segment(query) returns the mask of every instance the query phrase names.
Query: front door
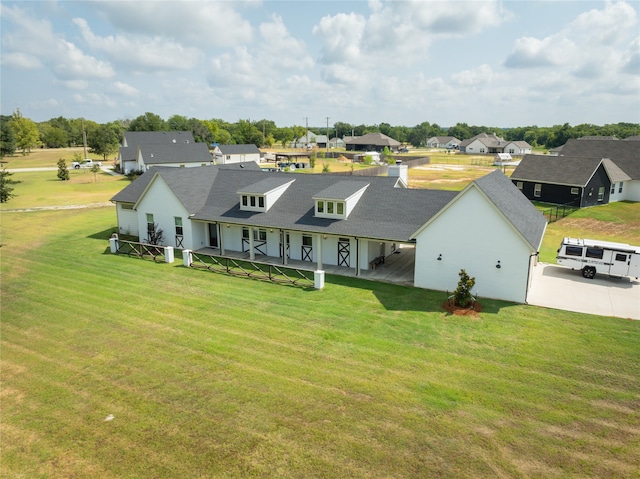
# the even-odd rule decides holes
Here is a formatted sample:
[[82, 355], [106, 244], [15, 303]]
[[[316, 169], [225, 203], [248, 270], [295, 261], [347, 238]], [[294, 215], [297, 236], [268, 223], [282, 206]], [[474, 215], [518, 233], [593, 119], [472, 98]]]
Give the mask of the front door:
[[209, 229], [209, 245], [216, 248], [219, 246], [218, 241], [218, 231], [217, 224], [213, 223], [209, 223], [208, 225]]
[[630, 253], [615, 252], [615, 250], [612, 254], [611, 263], [609, 274], [618, 276], [627, 275], [629, 271], [629, 265], [631, 257]]
[[338, 245], [338, 265], [343, 266], [350, 267], [350, 240], [347, 238], [339, 238]]

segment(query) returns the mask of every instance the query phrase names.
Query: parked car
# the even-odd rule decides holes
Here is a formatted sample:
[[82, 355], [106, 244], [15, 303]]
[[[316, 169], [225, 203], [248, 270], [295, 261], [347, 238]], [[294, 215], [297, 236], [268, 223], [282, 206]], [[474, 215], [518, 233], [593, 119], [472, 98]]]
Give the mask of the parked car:
[[102, 164], [100, 161], [96, 161], [91, 159], [85, 159], [82, 161], [78, 162], [76, 161], [72, 162], [72, 166], [74, 169], [87, 168], [91, 168], [95, 165], [100, 166], [101, 168]]

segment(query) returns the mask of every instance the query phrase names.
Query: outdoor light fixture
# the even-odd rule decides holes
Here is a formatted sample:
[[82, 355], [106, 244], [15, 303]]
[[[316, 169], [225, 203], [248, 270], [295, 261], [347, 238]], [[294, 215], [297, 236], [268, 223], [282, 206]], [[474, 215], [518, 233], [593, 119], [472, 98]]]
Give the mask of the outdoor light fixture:
[[437, 258], [438, 261], [441, 261], [442, 259], [442, 254], [439, 254], [439, 256]]
[[502, 268], [501, 267], [500, 260], [498, 260], [496, 266], [494, 266], [498, 269]]
[[327, 235], [323, 235], [323, 239], [327, 239]]

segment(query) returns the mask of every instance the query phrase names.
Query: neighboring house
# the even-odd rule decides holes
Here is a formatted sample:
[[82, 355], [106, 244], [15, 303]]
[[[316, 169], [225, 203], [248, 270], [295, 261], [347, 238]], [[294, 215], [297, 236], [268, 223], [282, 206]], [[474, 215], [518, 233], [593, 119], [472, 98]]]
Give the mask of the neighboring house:
[[191, 131], [154, 131], [152, 132], [125, 132], [118, 156], [119, 171], [126, 174], [135, 171], [146, 171], [153, 166], [180, 167], [198, 167], [212, 164], [212, 157], [206, 144], [195, 142]]
[[329, 147], [332, 148], [345, 148], [345, 142], [342, 138], [334, 137], [329, 140]]
[[323, 147], [326, 147], [326, 135], [317, 135], [311, 131], [307, 131], [307, 133], [299, 138], [293, 140], [290, 144], [290, 148], [311, 148], [315, 146], [319, 146], [318, 142], [322, 140], [324, 144]]
[[454, 137], [450, 136], [435, 136], [437, 137], [432, 137], [427, 140], [427, 147], [432, 148], [458, 149], [460, 145], [461, 141]]
[[219, 145], [214, 148], [213, 153], [215, 164], [220, 165], [248, 162], [255, 162], [259, 163], [261, 160], [261, 153], [258, 147], [254, 144], [241, 144], [239, 145]]
[[470, 276], [475, 277], [478, 295], [525, 303], [532, 275], [531, 269], [537, 264], [537, 257], [546, 228], [547, 222], [540, 212], [520, 193], [500, 171], [496, 170], [470, 184], [448, 204], [411, 236], [416, 242], [415, 286], [431, 289], [454, 291], [457, 285], [459, 271], [464, 268]]
[[638, 142], [632, 137], [622, 140], [596, 138], [590, 139], [570, 139], [563, 146], [559, 157], [606, 158], [610, 159], [630, 179], [624, 179], [621, 175], [611, 179], [611, 183], [615, 183], [616, 195], [611, 201], [640, 201], [640, 148]]
[[390, 150], [396, 151], [401, 145], [401, 143], [390, 137], [381, 133], [368, 133], [362, 136], [352, 137], [345, 138], [346, 151], [383, 151], [386, 147]]
[[624, 192], [623, 184], [632, 179], [610, 159], [541, 155], [526, 155], [511, 175], [511, 180], [522, 192], [528, 199], [543, 202], [581, 207], [593, 206], [621, 200]]
[[359, 276], [376, 266], [377, 260], [400, 252], [404, 256], [416, 253], [413, 268], [414, 286], [444, 290], [455, 288], [460, 267], [475, 276], [481, 296], [522, 302], [526, 300], [530, 270], [546, 224], [544, 218], [498, 169], [461, 192], [404, 188], [400, 177], [347, 177], [328, 175], [298, 175], [260, 171], [248, 163], [195, 169], [158, 168], [144, 174], [111, 199], [117, 206], [119, 232], [138, 235], [143, 242], [149, 231], [157, 226], [164, 231], [166, 245], [193, 250], [207, 249], [221, 255], [239, 255], [252, 261], [264, 257], [276, 258], [283, 264], [303, 262], [320, 271], [327, 265], [346, 274]]
[[470, 139], [464, 141], [460, 143], [460, 152], [470, 154], [488, 154], [507, 153], [518, 156], [531, 153], [532, 149], [531, 145], [524, 141], [507, 141], [500, 137], [494, 134], [481, 133]]

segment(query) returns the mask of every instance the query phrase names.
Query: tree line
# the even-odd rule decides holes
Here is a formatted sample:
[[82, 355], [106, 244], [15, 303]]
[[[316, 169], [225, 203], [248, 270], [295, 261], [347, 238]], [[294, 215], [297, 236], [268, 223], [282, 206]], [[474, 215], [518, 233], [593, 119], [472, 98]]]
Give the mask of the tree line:
[[[304, 137], [308, 129], [300, 125], [279, 127], [271, 120], [239, 120], [233, 123], [220, 119], [201, 120], [174, 114], [166, 120], [156, 114], [148, 112], [133, 119], [118, 120], [103, 124], [79, 118], [71, 119], [60, 117], [37, 123], [23, 116], [19, 109], [10, 116], [0, 115], [0, 156], [12, 155], [19, 151], [26, 155], [34, 148], [60, 148], [87, 145], [92, 153], [102, 155], [105, 160], [117, 152], [125, 131], [191, 131], [198, 142], [225, 144], [254, 144], [259, 147], [287, 147], [293, 140]], [[319, 135], [341, 138], [375, 132], [384, 134], [402, 143], [416, 147], [425, 147], [428, 139], [437, 136], [451, 136], [463, 141], [481, 133], [494, 133], [508, 141], [525, 141], [534, 147], [553, 148], [564, 144], [568, 139], [589, 136], [612, 136], [620, 139], [640, 135], [640, 124], [628, 123], [607, 124], [603, 126], [588, 124], [572, 126], [567, 123], [548, 127], [529, 126], [505, 128], [459, 123], [450, 127], [443, 127], [426, 121], [412, 127], [402, 126], [393, 126], [388, 123], [369, 125], [355, 125], [343, 122], [336, 122], [328, 128], [320, 126], [309, 127], [309, 131]]]

